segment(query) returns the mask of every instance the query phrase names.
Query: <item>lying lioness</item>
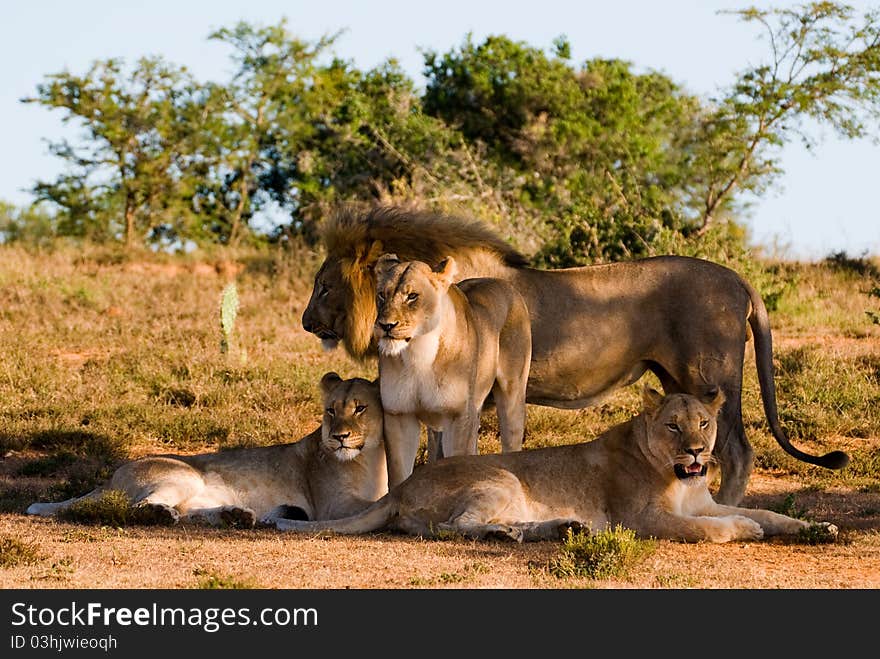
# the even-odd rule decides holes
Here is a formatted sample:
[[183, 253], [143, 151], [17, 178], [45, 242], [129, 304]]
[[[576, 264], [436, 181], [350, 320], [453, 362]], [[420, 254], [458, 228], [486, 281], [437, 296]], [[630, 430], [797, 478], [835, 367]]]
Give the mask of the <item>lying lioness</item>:
[[332, 519], [359, 512], [387, 492], [387, 477], [383, 438], [383, 417], [377, 384], [360, 378], [343, 380], [333, 372], [323, 375], [321, 386], [325, 410], [321, 427], [296, 442], [279, 445], [238, 449], [190, 456], [164, 455], [147, 457], [126, 463], [117, 469], [108, 483], [83, 496], [56, 503], [34, 503], [27, 510], [28, 514], [50, 516], [82, 499], [97, 498], [106, 490], [121, 490], [131, 498], [133, 504], [155, 521], [173, 523], [182, 518], [217, 525], [223, 523], [236, 526], [252, 527], [258, 519], [266, 516], [289, 517], [301, 519]]
[[[271, 520], [279, 529], [305, 532], [327, 530], [348, 534], [362, 533], [389, 528], [427, 537], [445, 530], [476, 538], [492, 535], [522, 540], [556, 539], [569, 527], [599, 530], [620, 524], [642, 536], [691, 542], [706, 541], [758, 540], [766, 535], [794, 533], [811, 525], [806, 522], [770, 511], [718, 505], [708, 490], [706, 474], [716, 435], [716, 416], [724, 397], [715, 387], [701, 400], [691, 395], [675, 394], [664, 396], [653, 390], [645, 390], [644, 412], [587, 443], [502, 454], [454, 457], [418, 468], [405, 482], [358, 515], [337, 521], [307, 522], [279, 519]], [[817, 527], [834, 536], [837, 528], [823, 523]]]
[[[476, 454], [481, 409], [490, 391], [497, 411], [503, 452], [521, 450], [526, 416], [525, 397], [531, 353], [531, 326], [524, 300], [511, 284], [497, 279], [471, 279], [455, 284], [457, 267], [453, 259], [447, 258], [435, 269], [420, 261], [400, 262], [395, 255], [383, 255], [375, 265], [378, 313], [374, 331], [378, 343], [381, 396], [385, 414], [386, 446], [390, 484], [395, 486], [411, 474], [419, 444], [420, 422], [439, 435], [443, 456]], [[429, 461], [433, 461], [435, 447], [429, 446]], [[429, 441], [437, 436], [429, 433]]]

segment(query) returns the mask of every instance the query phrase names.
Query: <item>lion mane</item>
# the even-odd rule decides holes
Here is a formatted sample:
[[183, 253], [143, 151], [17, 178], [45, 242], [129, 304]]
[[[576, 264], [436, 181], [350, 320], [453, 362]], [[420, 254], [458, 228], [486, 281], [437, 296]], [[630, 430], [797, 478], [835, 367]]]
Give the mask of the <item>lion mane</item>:
[[433, 266], [452, 253], [459, 262], [477, 258], [482, 254], [490, 254], [494, 260], [514, 269], [528, 266], [528, 259], [504, 241], [481, 222], [454, 215], [405, 207], [380, 205], [364, 210], [352, 204], [339, 209], [324, 224], [321, 235], [328, 259], [338, 261], [342, 276], [348, 284], [346, 330], [343, 340], [349, 355], [362, 358], [376, 355], [371, 335], [376, 314], [375, 299], [375, 285], [372, 267], [384, 252], [396, 253], [402, 259], [423, 261]]

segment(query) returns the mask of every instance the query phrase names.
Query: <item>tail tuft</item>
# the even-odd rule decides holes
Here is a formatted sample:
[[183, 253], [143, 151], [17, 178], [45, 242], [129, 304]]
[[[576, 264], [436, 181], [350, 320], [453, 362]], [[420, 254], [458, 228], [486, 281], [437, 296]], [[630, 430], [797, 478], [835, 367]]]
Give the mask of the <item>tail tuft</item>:
[[842, 451], [832, 451], [820, 457], [820, 465], [829, 469], [837, 470], [845, 467], [850, 463], [850, 458], [848, 454]]

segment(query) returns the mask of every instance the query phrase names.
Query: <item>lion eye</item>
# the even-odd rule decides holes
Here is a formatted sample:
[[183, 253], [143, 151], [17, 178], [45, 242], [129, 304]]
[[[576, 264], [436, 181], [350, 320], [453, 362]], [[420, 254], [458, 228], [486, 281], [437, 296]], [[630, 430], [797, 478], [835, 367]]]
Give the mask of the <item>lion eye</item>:
[[321, 288], [319, 294], [319, 298], [323, 298], [327, 296], [331, 289], [324, 284], [321, 284]]
[[416, 301], [419, 297], [419, 293], [409, 293], [406, 298], [407, 302], [412, 302]]
[[356, 406], [354, 410], [355, 414], [362, 414], [366, 409], [366, 405], [361, 404]]
[[666, 424], [665, 424], [667, 428], [668, 429], [673, 432], [680, 432], [680, 430], [679, 426], [675, 423], [668, 423]]
[[335, 409], [331, 407], [329, 407], [325, 409], [325, 413], [329, 416], [331, 417], [335, 416]]
[[699, 427], [702, 429], [708, 428], [709, 422], [707, 419], [704, 419], [700, 421]]
[[380, 294], [377, 294], [377, 301], [380, 305], [385, 303], [385, 299], [384, 295]]

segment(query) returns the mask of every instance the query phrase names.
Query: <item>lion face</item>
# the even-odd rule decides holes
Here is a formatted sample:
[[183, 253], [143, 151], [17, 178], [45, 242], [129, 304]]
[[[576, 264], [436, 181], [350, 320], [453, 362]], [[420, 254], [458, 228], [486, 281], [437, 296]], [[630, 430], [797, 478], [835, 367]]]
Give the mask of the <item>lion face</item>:
[[405, 350], [412, 339], [430, 332], [437, 327], [442, 317], [442, 305], [455, 274], [455, 264], [451, 258], [447, 258], [434, 269], [422, 261], [401, 262], [395, 255], [383, 255], [375, 265], [377, 318], [373, 330], [381, 355], [396, 355]]
[[344, 380], [336, 373], [331, 372], [324, 375], [321, 381], [324, 407], [321, 447], [329, 455], [342, 462], [356, 459], [363, 450], [376, 447], [381, 443], [383, 434], [383, 413], [380, 397], [378, 383], [359, 378]]
[[646, 389], [644, 395], [645, 418], [647, 427], [647, 451], [662, 468], [669, 469], [677, 480], [691, 484], [704, 482], [710, 462], [714, 461], [712, 454], [716, 438], [717, 429], [716, 416], [725, 398], [716, 386], [700, 398], [682, 394], [672, 394], [664, 396], [651, 389]]
[[349, 296], [343, 284], [340, 263], [335, 260], [327, 260], [316, 274], [312, 293], [302, 317], [303, 328], [308, 332], [315, 334], [321, 339], [323, 347], [328, 350], [334, 349], [345, 336], [346, 303]]

